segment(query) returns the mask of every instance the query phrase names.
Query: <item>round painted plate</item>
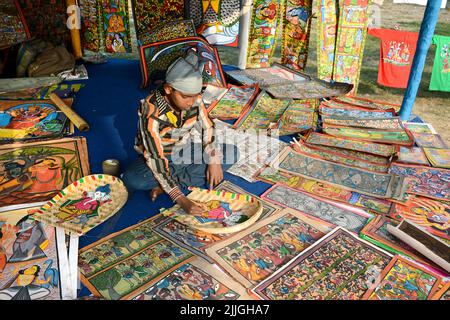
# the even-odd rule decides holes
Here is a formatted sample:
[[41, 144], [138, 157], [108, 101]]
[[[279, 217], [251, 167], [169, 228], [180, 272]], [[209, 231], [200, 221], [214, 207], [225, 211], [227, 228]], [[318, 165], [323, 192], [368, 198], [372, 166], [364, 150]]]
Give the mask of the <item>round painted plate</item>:
[[261, 203], [255, 198], [249, 195], [244, 194], [240, 194], [223, 191], [210, 190], [197, 188], [191, 188], [192, 192], [187, 197], [206, 209], [201, 215], [194, 215], [186, 214], [179, 204], [170, 209], [163, 212], [163, 214], [195, 229], [210, 233], [217, 234], [233, 233], [244, 229], [248, 227], [258, 220], [263, 210]]
[[122, 181], [118, 178], [114, 176], [102, 174], [85, 176], [74, 182], [65, 188], [57, 195], [50, 200], [33, 215], [33, 218], [53, 226], [65, 229], [67, 233], [73, 233], [82, 235], [105, 221], [121, 209], [127, 201], [128, 193]]

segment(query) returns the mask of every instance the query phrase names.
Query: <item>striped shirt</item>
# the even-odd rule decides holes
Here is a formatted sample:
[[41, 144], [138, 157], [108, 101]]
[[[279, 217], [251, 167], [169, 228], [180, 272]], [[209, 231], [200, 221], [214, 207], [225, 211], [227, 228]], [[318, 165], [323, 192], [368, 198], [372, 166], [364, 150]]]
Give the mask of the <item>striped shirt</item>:
[[214, 132], [214, 125], [209, 116], [203, 103], [200, 98], [189, 110], [176, 113], [164, 98], [162, 89], [156, 89], [144, 100], [142, 100], [138, 113], [139, 118], [138, 125], [138, 131], [135, 142], [135, 147], [136, 151], [144, 156], [146, 163], [163, 190], [170, 196], [173, 201], [183, 195], [176, 180], [172, 177], [169, 168], [169, 162], [166, 156], [171, 154], [173, 147], [195, 127], [202, 131], [202, 143], [206, 154], [210, 156], [221, 157], [218, 151], [219, 149], [215, 143]]

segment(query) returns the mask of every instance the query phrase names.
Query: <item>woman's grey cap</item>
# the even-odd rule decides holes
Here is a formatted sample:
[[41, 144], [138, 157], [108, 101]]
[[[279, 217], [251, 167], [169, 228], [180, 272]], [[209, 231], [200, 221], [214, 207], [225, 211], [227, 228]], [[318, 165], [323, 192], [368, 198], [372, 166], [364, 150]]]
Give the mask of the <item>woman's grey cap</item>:
[[180, 57], [170, 65], [166, 73], [166, 83], [168, 84], [176, 90], [186, 94], [197, 94], [201, 93], [203, 82], [201, 70], [199, 66], [198, 59], [196, 52], [191, 50], [186, 57]]

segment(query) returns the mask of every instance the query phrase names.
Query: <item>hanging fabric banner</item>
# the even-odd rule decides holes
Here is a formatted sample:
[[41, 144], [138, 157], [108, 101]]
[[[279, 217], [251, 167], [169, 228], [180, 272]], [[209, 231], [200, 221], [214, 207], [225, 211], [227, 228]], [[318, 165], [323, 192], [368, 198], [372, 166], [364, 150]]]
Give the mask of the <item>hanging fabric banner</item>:
[[309, 40], [312, 10], [312, 0], [285, 0], [287, 1], [283, 17], [282, 55], [281, 58], [281, 63], [292, 69], [299, 70], [304, 70], [307, 61]]
[[261, 68], [270, 67], [272, 58], [276, 47], [277, 29], [279, 25], [284, 5], [284, 0], [255, 0], [253, 5], [252, 18], [250, 26], [247, 55], [247, 68]]

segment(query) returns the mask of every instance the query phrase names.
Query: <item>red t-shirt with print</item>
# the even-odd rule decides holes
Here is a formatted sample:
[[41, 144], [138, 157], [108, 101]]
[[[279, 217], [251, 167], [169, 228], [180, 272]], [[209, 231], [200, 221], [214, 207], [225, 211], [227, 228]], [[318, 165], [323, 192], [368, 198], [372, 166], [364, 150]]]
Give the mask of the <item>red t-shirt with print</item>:
[[409, 77], [418, 39], [418, 33], [404, 31], [400, 31], [388, 29], [372, 28], [367, 32], [371, 35], [380, 39], [381, 40], [380, 53], [380, 59], [378, 77], [378, 83], [387, 87], [402, 88], [406, 88], [408, 83]]

